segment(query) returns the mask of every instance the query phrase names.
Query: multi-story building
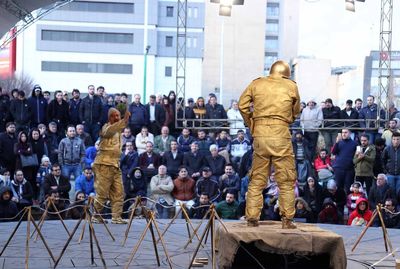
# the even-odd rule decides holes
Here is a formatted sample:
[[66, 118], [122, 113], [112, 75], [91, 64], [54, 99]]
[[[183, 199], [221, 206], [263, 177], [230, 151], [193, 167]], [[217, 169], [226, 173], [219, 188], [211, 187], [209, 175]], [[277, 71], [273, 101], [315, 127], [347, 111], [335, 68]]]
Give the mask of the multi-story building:
[[264, 71], [267, 75], [271, 66], [276, 60], [280, 59], [289, 62], [294, 58], [298, 56], [298, 46], [299, 24], [299, 8], [300, 0], [267, 0], [266, 7], [265, 45], [265, 58]]
[[[365, 57], [364, 74], [364, 89], [363, 96], [365, 100], [368, 95], [373, 95], [377, 97], [379, 94], [379, 63], [380, 57], [389, 57], [388, 55], [384, 54], [381, 55], [379, 51], [371, 51], [369, 56]], [[400, 106], [399, 98], [400, 96], [400, 51], [392, 51], [391, 54], [392, 81], [390, 87], [394, 90], [390, 93], [391, 101], [395, 103], [396, 107]], [[381, 97], [385, 100], [384, 96]]]
[[[170, 90], [175, 90], [176, 60], [176, 49], [177, 1], [169, 0], [76, 0], [54, 11], [30, 27], [19, 36], [17, 42], [17, 72], [29, 75], [46, 90], [69, 90], [76, 88], [85, 91], [88, 84], [103, 85], [108, 93], [125, 92], [129, 94], [143, 93], [145, 69], [144, 64], [147, 58], [147, 77], [146, 81], [147, 95], [154, 93], [168, 94]], [[201, 94], [201, 81], [204, 35], [204, 25], [205, 13], [204, 0], [188, 0], [187, 9], [187, 35], [186, 88], [191, 90], [186, 97], [196, 97]]]

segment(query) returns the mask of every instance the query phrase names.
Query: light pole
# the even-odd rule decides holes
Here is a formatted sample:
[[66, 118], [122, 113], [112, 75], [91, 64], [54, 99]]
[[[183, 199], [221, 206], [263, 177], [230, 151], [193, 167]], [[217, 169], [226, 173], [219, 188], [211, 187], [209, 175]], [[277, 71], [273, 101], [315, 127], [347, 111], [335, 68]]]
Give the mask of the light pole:
[[147, 103], [146, 102], [146, 96], [147, 78], [147, 58], [149, 51], [151, 47], [152, 46], [148, 45], [147, 44], [144, 56], [144, 69], [143, 86], [143, 104]]
[[219, 85], [219, 98], [220, 102], [222, 102], [223, 94], [223, 82], [224, 60], [224, 25], [225, 21], [224, 17], [229, 17], [231, 16], [232, 6], [235, 5], [244, 5], [244, 0], [210, 0], [211, 3], [216, 3], [220, 4], [219, 9], [219, 15], [222, 16], [221, 32], [220, 41], [220, 64]]

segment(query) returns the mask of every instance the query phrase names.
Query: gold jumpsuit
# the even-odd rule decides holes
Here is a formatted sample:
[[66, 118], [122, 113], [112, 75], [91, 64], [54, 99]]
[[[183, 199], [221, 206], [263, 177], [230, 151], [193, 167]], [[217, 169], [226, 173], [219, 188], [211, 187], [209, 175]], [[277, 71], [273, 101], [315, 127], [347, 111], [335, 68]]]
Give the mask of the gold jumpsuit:
[[121, 141], [121, 131], [126, 127], [126, 123], [123, 119], [113, 124], [107, 123], [102, 127], [100, 134], [100, 141], [99, 148], [93, 166], [93, 170], [95, 174], [95, 181], [94, 185], [96, 192], [96, 200], [94, 206], [99, 213], [103, 209], [103, 205], [108, 199], [111, 201], [112, 209], [112, 219], [120, 219], [122, 213], [124, 193], [121, 172], [119, 165], [122, 144]]
[[300, 111], [300, 99], [296, 83], [282, 75], [276, 74], [271, 74], [270, 76], [257, 79], [252, 82], [246, 89], [241, 96], [239, 102], [239, 108], [245, 122], [250, 129], [254, 140], [253, 145], [254, 149], [253, 158], [253, 162], [251, 170], [246, 203], [246, 220], [259, 220], [263, 202], [262, 191], [266, 186], [272, 164], [275, 169], [275, 177], [280, 190], [279, 199], [279, 203], [280, 213], [283, 219], [293, 219], [295, 212], [295, 201], [294, 186], [296, 178], [295, 164], [289, 128], [289, 124], [293, 123], [296, 116]]

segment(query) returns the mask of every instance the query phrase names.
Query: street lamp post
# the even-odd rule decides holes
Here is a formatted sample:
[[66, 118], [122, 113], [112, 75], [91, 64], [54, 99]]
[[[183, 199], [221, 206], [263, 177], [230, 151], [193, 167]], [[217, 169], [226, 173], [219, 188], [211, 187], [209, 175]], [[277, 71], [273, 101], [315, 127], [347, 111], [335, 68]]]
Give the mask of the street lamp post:
[[146, 97], [147, 93], [146, 94], [147, 80], [147, 58], [149, 51], [151, 47], [149, 44], [147, 47], [146, 45], [146, 50], [144, 56], [144, 70], [143, 87], [143, 102], [145, 105], [146, 101]]

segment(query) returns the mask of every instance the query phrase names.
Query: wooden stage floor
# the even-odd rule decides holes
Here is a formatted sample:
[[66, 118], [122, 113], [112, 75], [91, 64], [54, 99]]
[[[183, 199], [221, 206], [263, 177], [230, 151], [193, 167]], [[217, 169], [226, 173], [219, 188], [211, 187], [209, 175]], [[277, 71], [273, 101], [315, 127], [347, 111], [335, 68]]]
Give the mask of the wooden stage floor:
[[[351, 248], [361, 232], [362, 228], [334, 225], [317, 225], [343, 236], [346, 250], [348, 268], [354, 269], [365, 268], [386, 256], [382, 233], [380, 228], [369, 228], [355, 252], [351, 252]], [[130, 254], [145, 226], [145, 220], [137, 219], [133, 222], [125, 247], [120, 246], [127, 226], [108, 224], [116, 239], [115, 243], [111, 240], [103, 225], [95, 224], [95, 231], [101, 246], [108, 268], [124, 268]], [[183, 220], [177, 220], [168, 230], [165, 237], [168, 252], [172, 260], [173, 268], [188, 268], [191, 256], [194, 251], [198, 241], [196, 239], [187, 249], [183, 248], [188, 238], [186, 226]], [[79, 245], [78, 238], [82, 229], [78, 230], [66, 251], [57, 268], [103, 268], [95, 245], [94, 247], [95, 265], [90, 264], [90, 250], [88, 229], [86, 225], [85, 237]], [[23, 222], [10, 244], [0, 259], [0, 269], [24, 268], [25, 254], [26, 223]], [[68, 237], [60, 221], [46, 221], [43, 228], [43, 234], [55, 257], [58, 257]], [[148, 232], [129, 268], [152, 269], [157, 267], [151, 236]], [[40, 239], [36, 242], [30, 240], [30, 249], [29, 268], [53, 268], [54, 264]], [[2, 249], [17, 222], [0, 223], [0, 248]], [[394, 248], [400, 248], [400, 230], [388, 229], [389, 235]], [[372, 268], [395, 268], [395, 259], [391, 257]], [[197, 257], [210, 257], [210, 239], [206, 247], [201, 248]], [[167, 261], [160, 244], [158, 246], [161, 262], [161, 268], [169, 268]], [[67, 220], [66, 225], [71, 232], [77, 221]], [[169, 220], [157, 220], [161, 229], [167, 224]], [[202, 268], [211, 268], [210, 263]], [[396, 251], [399, 259], [400, 251]], [[192, 222], [196, 226], [198, 221]]]

